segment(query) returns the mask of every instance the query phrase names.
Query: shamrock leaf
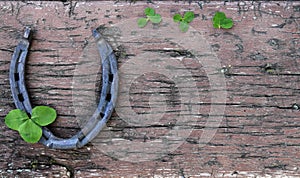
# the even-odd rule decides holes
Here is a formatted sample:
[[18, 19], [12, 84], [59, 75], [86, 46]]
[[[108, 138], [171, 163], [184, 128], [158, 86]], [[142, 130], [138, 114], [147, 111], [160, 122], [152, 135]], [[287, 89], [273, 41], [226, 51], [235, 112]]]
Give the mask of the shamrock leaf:
[[45, 126], [52, 123], [56, 118], [57, 115], [55, 110], [52, 108], [45, 106], [38, 106], [34, 108], [33, 107], [31, 118], [29, 118], [26, 112], [19, 109], [16, 109], [9, 112], [5, 118], [5, 124], [10, 128], [14, 130], [17, 130], [23, 139], [27, 142], [31, 143], [35, 143], [39, 141], [42, 135], [42, 130], [41, 126]]
[[185, 13], [183, 17], [179, 14], [175, 14], [173, 17], [173, 21], [175, 22], [179, 22], [180, 23], [179, 27], [182, 32], [186, 32], [187, 31], [189, 27], [189, 23], [193, 21], [194, 17], [194, 12], [190, 11], [189, 11]]
[[182, 20], [182, 16], [179, 14], [175, 14], [173, 17], [174, 22], [180, 22]]
[[233, 24], [233, 23], [232, 19], [226, 18], [225, 20], [224, 18], [221, 24], [221, 27], [225, 29], [229, 29], [232, 28]]
[[225, 13], [221, 12], [216, 12], [214, 16], [212, 22], [213, 20], [213, 27], [216, 28], [223, 28], [228, 29], [232, 28], [233, 24], [233, 23], [232, 19], [226, 17]]
[[221, 26], [221, 21], [226, 18], [225, 13], [221, 12], [216, 12], [213, 18], [213, 24], [214, 28], [220, 28]]
[[17, 132], [20, 126], [21, 125], [27, 120], [29, 119], [28, 115], [23, 111], [19, 109], [14, 109], [9, 112], [5, 118], [5, 123], [9, 128], [13, 130], [17, 130]]
[[138, 26], [141, 28], [146, 26], [148, 21], [148, 19], [144, 18], [139, 18], [138, 21]]
[[189, 11], [185, 13], [184, 16], [183, 21], [189, 23], [193, 21], [194, 17], [194, 12]]
[[24, 140], [29, 143], [37, 143], [40, 139], [42, 135], [42, 130], [40, 126], [39, 126], [30, 119], [27, 119], [19, 128], [19, 132], [21, 136], [23, 139]]
[[147, 17], [148, 18], [139, 18], [137, 24], [138, 22], [138, 26], [141, 28], [145, 27], [147, 25], [148, 21], [150, 21], [155, 24], [156, 24], [160, 23], [162, 19], [160, 14], [156, 14], [154, 9], [148, 7], [146, 8], [145, 8], [144, 12]]
[[41, 126], [45, 126], [50, 124], [55, 121], [57, 114], [56, 116], [56, 111], [54, 109], [47, 106], [36, 106], [34, 109], [33, 107], [31, 119], [36, 123]]
[[182, 32], [186, 32], [188, 30], [189, 26], [189, 24], [185, 22], [180, 22], [180, 26], [179, 27]]
[[149, 20], [153, 23], [157, 23], [156, 24], [161, 22], [161, 15], [160, 14], [156, 14], [152, 16], [148, 16]]
[[145, 8], [144, 12], [146, 16], [154, 16], [155, 14], [155, 10], [151, 8], [147, 7], [148, 8]]

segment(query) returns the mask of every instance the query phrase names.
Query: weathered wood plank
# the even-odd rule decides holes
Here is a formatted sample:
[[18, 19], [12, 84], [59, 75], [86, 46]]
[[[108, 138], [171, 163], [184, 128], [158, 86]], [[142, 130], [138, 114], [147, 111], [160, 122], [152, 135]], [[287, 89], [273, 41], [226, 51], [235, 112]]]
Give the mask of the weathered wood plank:
[[[299, 176], [300, 159], [299, 152], [300, 116], [299, 112], [300, 98], [299, 48], [300, 40], [299, 20], [300, 16], [300, 2], [212, 2], [208, 3], [158, 2], [151, 4], [144, 2], [131, 3], [122, 2], [117, 3], [104, 1], [98, 2], [0, 2], [0, 118], [0, 157], [0, 175], [4, 177], [67, 177], [150, 176], [160, 176], [165, 177], [184, 176], [202, 177], [206, 176], [225, 177], [277, 176]], [[33, 105], [49, 105], [57, 109], [59, 116], [51, 128], [56, 135], [68, 137], [76, 133], [94, 109], [90, 107], [96, 103], [101, 80], [101, 67], [88, 60], [98, 57], [91, 36], [91, 29], [98, 27], [113, 47], [117, 55], [120, 69], [124, 69], [130, 60], [138, 59], [143, 60], [143, 55], [158, 56], [152, 63], [158, 65], [169, 65], [170, 69], [182, 79], [177, 83], [159, 72], [137, 76], [138, 72], [147, 68], [138, 64], [121, 77], [120, 85], [126, 86], [125, 78], [138, 77], [130, 86], [130, 104], [123, 106], [129, 112], [134, 111], [142, 116], [142, 120], [125, 119], [117, 109], [107, 126], [96, 140], [81, 149], [73, 150], [51, 150], [39, 144], [28, 144], [21, 140], [17, 133], [8, 129], [4, 124], [4, 117], [14, 106], [9, 87], [8, 73], [11, 56], [15, 47], [22, 35], [25, 25], [32, 25], [35, 30], [26, 71], [26, 81]], [[201, 55], [207, 49], [211, 48], [220, 61], [219, 68], [205, 66], [205, 60], [210, 61], [209, 57], [194, 55], [185, 41], [174, 43], [175, 38], [158, 34], [140, 35], [137, 27], [119, 24], [130, 22], [143, 15], [143, 9], [148, 6], [154, 7], [165, 19], [161, 26], [147, 26], [144, 30], [163, 32], [162, 29], [170, 27], [169, 34], [178, 29], [167, 23], [173, 14], [191, 10], [195, 11], [197, 18], [191, 23], [192, 29], [199, 32], [206, 41], [199, 43]], [[224, 116], [213, 138], [203, 147], [201, 138], [212, 110], [211, 106], [224, 107]], [[211, 77], [224, 76], [227, 94], [223, 103], [215, 101], [207, 71], [214, 71]], [[235, 25], [233, 29], [227, 30], [212, 29], [211, 17], [217, 9], [223, 11], [234, 19]], [[178, 131], [191, 131], [186, 138], [175, 137], [168, 138], [164, 136], [182, 126], [186, 127]], [[146, 147], [149, 142], [164, 138], [163, 145], [153, 144], [158, 147]], [[189, 120], [180, 121], [178, 115], [185, 115]], [[124, 35], [132, 27], [132, 38]], [[152, 114], [150, 108], [153, 104], [157, 107]], [[192, 103], [186, 102], [185, 98], [191, 98]], [[189, 75], [182, 75], [186, 71], [190, 71]], [[199, 96], [190, 96], [196, 92]], [[146, 116], [158, 116], [150, 119]], [[173, 63], [167, 59], [178, 61]], [[196, 87], [190, 86], [194, 82]], [[218, 116], [211, 116], [216, 120]], [[144, 58], [146, 62], [150, 59]]]

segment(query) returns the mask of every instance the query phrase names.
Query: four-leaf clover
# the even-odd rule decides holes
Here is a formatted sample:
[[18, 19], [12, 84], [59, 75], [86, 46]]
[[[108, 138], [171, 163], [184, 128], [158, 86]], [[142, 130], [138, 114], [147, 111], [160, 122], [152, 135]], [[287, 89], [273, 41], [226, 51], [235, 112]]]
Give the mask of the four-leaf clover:
[[144, 12], [147, 17], [148, 18], [139, 18], [138, 21], [138, 26], [141, 28], [146, 26], [148, 22], [149, 21], [150, 21], [155, 24], [156, 24], [160, 23], [162, 19], [161, 20], [161, 16], [160, 14], [156, 14], [154, 9], [148, 7], [146, 8], [145, 8]]
[[32, 114], [30, 119], [26, 112], [19, 109], [15, 109], [10, 111], [5, 118], [5, 124], [11, 129], [18, 131], [21, 136], [26, 142], [33, 143], [37, 143], [40, 139], [42, 135], [42, 131], [41, 126], [45, 126], [51, 124], [55, 120], [57, 115], [55, 110], [53, 108], [46, 106], [36, 106], [36, 107], [32, 109]]

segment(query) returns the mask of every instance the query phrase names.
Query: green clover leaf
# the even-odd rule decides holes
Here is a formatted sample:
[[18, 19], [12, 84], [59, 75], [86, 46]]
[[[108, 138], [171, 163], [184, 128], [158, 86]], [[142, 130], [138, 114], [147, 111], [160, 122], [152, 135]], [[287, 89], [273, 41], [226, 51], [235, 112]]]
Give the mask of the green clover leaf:
[[36, 106], [36, 107], [32, 109], [32, 113], [31, 118], [29, 118], [26, 112], [19, 109], [16, 109], [9, 112], [5, 118], [5, 124], [11, 129], [18, 131], [21, 136], [26, 142], [31, 143], [35, 143], [39, 141], [42, 135], [42, 130], [41, 126], [45, 126], [52, 123], [56, 118], [57, 115], [55, 110], [53, 108], [46, 106]]
[[179, 14], [175, 14], [173, 17], [174, 22], [180, 22], [182, 20], [182, 16]]
[[232, 19], [226, 18], [227, 19], [223, 19], [221, 25], [221, 27], [225, 29], [229, 29], [232, 28], [233, 24], [233, 23]]
[[50, 124], [55, 121], [57, 115], [55, 110], [53, 108], [46, 106], [36, 106], [34, 109], [33, 107], [31, 119], [36, 123], [41, 126], [45, 126]]
[[187, 31], [189, 27], [189, 23], [193, 21], [194, 17], [194, 12], [190, 11], [187, 12], [186, 11], [183, 17], [179, 14], [175, 14], [173, 17], [173, 21], [178, 23], [179, 21], [179, 27], [182, 32], [186, 32]]
[[147, 17], [148, 18], [139, 18], [137, 22], [138, 23], [138, 27], [142, 28], [146, 26], [148, 22], [149, 21], [150, 21], [154, 24], [156, 24], [160, 23], [162, 19], [160, 14], [156, 14], [154, 9], [152, 8], [146, 7], [148, 8], [145, 8], [144, 12]]
[[5, 118], [5, 123], [9, 128], [13, 130], [17, 130], [17, 132], [20, 126], [21, 125], [27, 120], [29, 119], [28, 115], [23, 111], [19, 109], [14, 109], [9, 112]]
[[155, 14], [155, 10], [151, 8], [147, 7], [148, 8], [145, 8], [144, 12], [146, 16], [154, 16]]
[[194, 17], [194, 12], [190, 11], [189, 11], [185, 13], [183, 19], [183, 21], [189, 23], [193, 21]]
[[225, 13], [221, 12], [216, 12], [213, 18], [213, 24], [214, 28], [220, 28], [221, 26], [221, 21], [226, 18], [226, 17]]
[[146, 26], [148, 21], [148, 19], [144, 18], [139, 18], [138, 21], [138, 26], [141, 28]]
[[152, 16], [148, 16], [148, 17], [151, 22], [156, 24], [161, 22], [162, 18], [161, 20], [161, 15], [160, 14], [156, 14]]
[[23, 139], [24, 140], [29, 143], [37, 143], [40, 139], [42, 135], [42, 130], [40, 126], [39, 126], [30, 119], [27, 119], [19, 128], [19, 132], [21, 136]]
[[188, 30], [189, 26], [189, 24], [185, 22], [180, 22], [180, 26], [179, 27], [182, 32], [186, 32]]
[[226, 17], [225, 13], [221, 12], [216, 12], [212, 20], [213, 22], [213, 27], [215, 28], [219, 28], [219, 29], [221, 28], [228, 29], [232, 28], [233, 24], [233, 23], [232, 19]]

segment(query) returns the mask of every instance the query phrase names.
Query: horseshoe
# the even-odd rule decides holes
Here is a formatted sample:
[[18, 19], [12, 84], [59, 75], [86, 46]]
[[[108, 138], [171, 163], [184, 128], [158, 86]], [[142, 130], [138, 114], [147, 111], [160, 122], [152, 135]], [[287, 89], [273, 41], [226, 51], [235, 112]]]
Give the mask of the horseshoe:
[[[118, 89], [118, 71], [116, 58], [111, 47], [104, 39], [100, 33], [95, 29], [92, 34], [97, 43], [97, 47], [101, 57], [102, 73], [102, 89], [100, 93], [100, 99], [98, 105], [90, 119], [82, 129], [75, 135], [70, 138], [64, 139], [56, 136], [46, 127], [42, 127], [43, 134], [39, 142], [51, 148], [58, 149], [69, 149], [80, 148], [87, 144], [90, 141], [95, 138], [105, 125], [107, 121], [110, 117], [116, 104]], [[23, 38], [19, 43], [15, 49], [11, 61], [9, 75], [11, 91], [16, 108], [26, 111], [30, 115], [32, 111], [32, 106], [30, 102], [28, 93], [25, 84], [25, 64], [31, 40], [31, 28], [26, 27]]]

